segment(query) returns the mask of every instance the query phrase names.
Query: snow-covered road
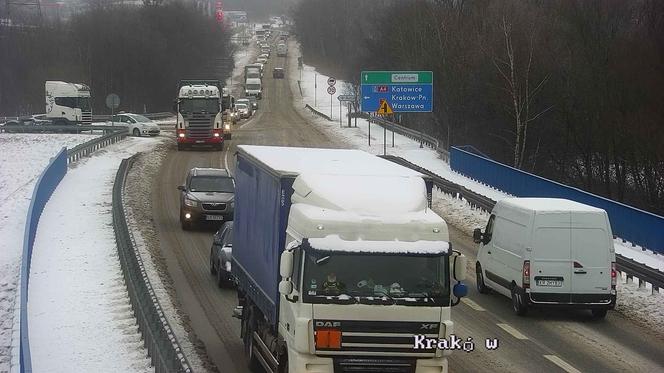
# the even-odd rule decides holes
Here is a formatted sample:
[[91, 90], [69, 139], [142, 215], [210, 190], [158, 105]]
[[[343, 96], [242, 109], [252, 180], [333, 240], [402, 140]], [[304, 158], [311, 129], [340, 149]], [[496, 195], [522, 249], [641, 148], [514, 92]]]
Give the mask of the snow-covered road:
[[90, 158], [82, 160], [69, 170], [44, 209], [37, 232], [32, 261], [28, 303], [29, 329], [33, 369], [38, 372], [153, 372], [133, 315], [119, 263], [112, 223], [111, 206], [114, 177], [122, 159], [142, 151], [150, 151], [161, 139], [130, 138], [99, 151]]

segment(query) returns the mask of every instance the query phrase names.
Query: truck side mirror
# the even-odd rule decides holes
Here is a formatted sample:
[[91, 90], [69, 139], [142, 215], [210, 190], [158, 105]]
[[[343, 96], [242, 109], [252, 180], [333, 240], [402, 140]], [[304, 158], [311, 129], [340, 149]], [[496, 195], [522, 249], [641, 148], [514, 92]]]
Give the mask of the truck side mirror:
[[293, 289], [293, 285], [292, 281], [288, 280], [283, 280], [279, 282], [278, 290], [279, 289], [279, 294], [286, 296], [290, 295]]
[[476, 228], [473, 232], [473, 239], [474, 243], [478, 244], [482, 242], [482, 233], [480, 228]]
[[293, 268], [293, 252], [289, 250], [285, 251], [281, 254], [280, 263], [280, 276], [283, 278], [289, 278], [292, 276]]
[[466, 279], [467, 271], [467, 257], [460, 253], [456, 253], [449, 259], [453, 260], [453, 271], [452, 276], [453, 274], [453, 279], [459, 282]]

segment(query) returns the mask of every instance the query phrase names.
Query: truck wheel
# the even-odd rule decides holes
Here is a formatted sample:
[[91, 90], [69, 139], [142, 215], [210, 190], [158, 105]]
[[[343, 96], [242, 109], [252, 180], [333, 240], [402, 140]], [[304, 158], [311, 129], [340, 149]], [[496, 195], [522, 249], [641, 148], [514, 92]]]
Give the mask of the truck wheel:
[[132, 133], [133, 133], [133, 136], [138, 137], [140, 137], [140, 130], [136, 128], [135, 128]]
[[601, 319], [605, 318], [606, 315], [608, 310], [604, 308], [593, 308], [595, 309], [591, 309], [591, 311], [593, 318], [597, 319]]
[[232, 136], [230, 132], [224, 135], [225, 140], [226, 139], [231, 140]]
[[526, 316], [528, 308], [523, 299], [523, 294], [520, 294], [517, 290], [517, 286], [513, 286], [511, 292], [512, 304], [513, 310], [517, 315], [522, 316]]
[[481, 265], [480, 266], [479, 261], [476, 265], [476, 284], [478, 292], [482, 294], [487, 294], [491, 291], [490, 290], [484, 281], [483, 276]]
[[254, 342], [253, 338], [253, 334], [255, 326], [255, 319], [252, 311], [248, 315], [246, 331], [245, 352], [247, 359], [248, 363], [248, 367], [251, 372], [260, 372], [261, 367], [260, 363], [257, 358], [254, 354], [254, 350], [253, 346]]
[[224, 147], [224, 143], [223, 142], [221, 143], [220, 144], [215, 146], [215, 149], [218, 151], [223, 151]]
[[184, 145], [179, 143], [178, 142], [177, 147], [178, 151], [180, 151], [184, 150]]

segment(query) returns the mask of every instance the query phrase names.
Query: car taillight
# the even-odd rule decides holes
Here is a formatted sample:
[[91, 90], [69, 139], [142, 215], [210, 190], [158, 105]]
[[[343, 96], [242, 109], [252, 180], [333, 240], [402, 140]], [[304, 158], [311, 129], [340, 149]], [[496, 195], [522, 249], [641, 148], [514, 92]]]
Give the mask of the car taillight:
[[611, 285], [612, 289], [615, 289], [617, 284], [617, 269], [616, 264], [617, 263], [613, 262], [611, 264]]
[[530, 262], [531, 261], [527, 260], [523, 262], [522, 277], [522, 285], [524, 289], [529, 288], [530, 284]]
[[341, 331], [336, 329], [322, 329], [315, 332], [315, 336], [316, 348], [340, 349], [341, 345]]

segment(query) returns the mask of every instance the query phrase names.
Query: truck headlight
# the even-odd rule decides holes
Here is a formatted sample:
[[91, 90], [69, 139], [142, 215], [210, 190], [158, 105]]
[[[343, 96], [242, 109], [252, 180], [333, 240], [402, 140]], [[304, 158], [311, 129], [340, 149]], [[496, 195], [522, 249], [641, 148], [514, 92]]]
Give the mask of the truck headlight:
[[198, 201], [190, 198], [186, 196], [184, 202], [186, 206], [193, 207], [197, 207], [198, 205]]

